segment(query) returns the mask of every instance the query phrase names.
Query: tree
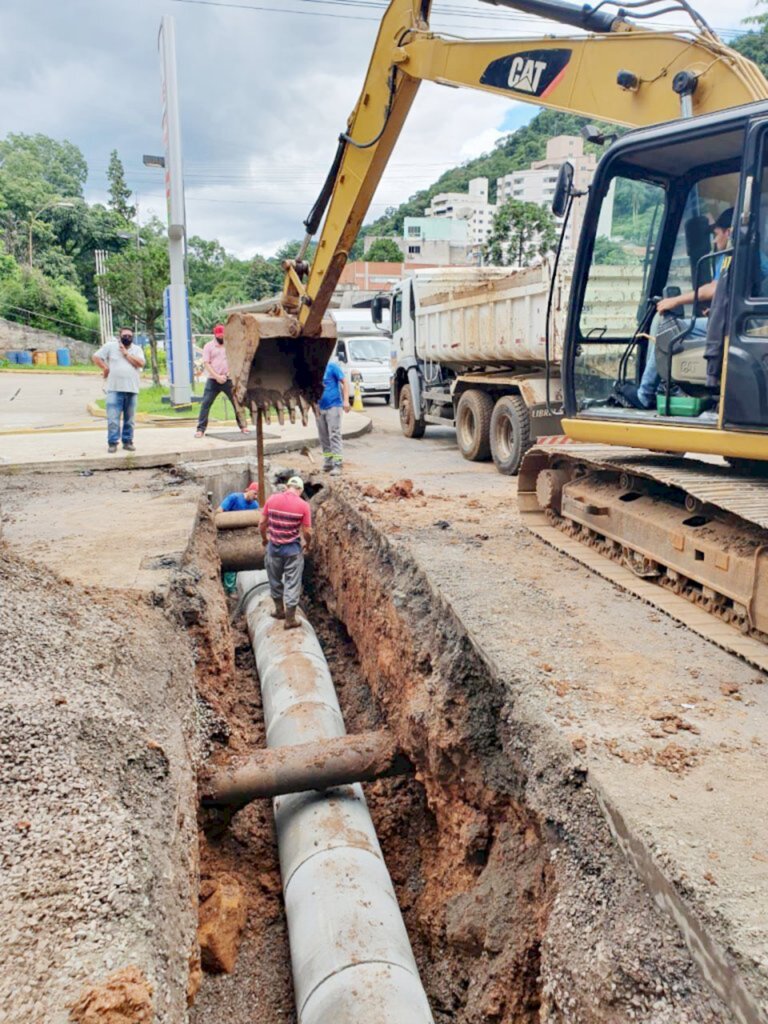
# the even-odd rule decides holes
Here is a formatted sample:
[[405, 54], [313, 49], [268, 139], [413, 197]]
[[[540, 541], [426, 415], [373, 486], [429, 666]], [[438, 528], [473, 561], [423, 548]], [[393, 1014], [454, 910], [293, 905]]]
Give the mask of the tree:
[[[286, 259], [295, 259], [297, 256], [303, 243], [299, 240], [291, 240], [280, 247], [272, 258], [279, 265]], [[304, 259], [311, 264], [316, 250], [316, 242], [310, 242], [306, 253]]]
[[4, 254], [2, 277], [0, 281], [0, 316], [18, 322], [73, 338], [95, 343], [98, 339], [97, 315], [89, 312], [84, 298], [74, 287], [47, 279], [38, 269], [25, 266], [9, 270], [5, 264], [8, 257]]
[[491, 264], [523, 267], [528, 266], [538, 257], [542, 257], [554, 248], [557, 236], [554, 218], [548, 209], [533, 203], [510, 199], [499, 208], [494, 218], [491, 234], [484, 248], [484, 256]]
[[375, 240], [371, 245], [363, 257], [364, 261], [369, 262], [391, 262], [400, 263], [404, 261], [404, 256], [400, 248], [392, 238], [386, 238], [382, 237]]
[[246, 291], [249, 299], [256, 301], [276, 295], [281, 291], [284, 277], [284, 272], [277, 258], [267, 259], [260, 255], [256, 255], [251, 262], [245, 282]]
[[107, 177], [109, 185], [109, 197], [108, 206], [126, 222], [130, 222], [136, 217], [136, 207], [128, 202], [132, 194], [126, 183], [124, 168], [116, 150], [112, 150], [107, 171]]
[[129, 320], [136, 319], [148, 335], [150, 346], [150, 359], [153, 384], [160, 385], [156, 334], [157, 324], [163, 315], [163, 302], [164, 290], [170, 279], [167, 241], [163, 225], [155, 219], [140, 230], [141, 245], [137, 248], [131, 246], [120, 253], [110, 256], [103, 279], [105, 287], [116, 308], [118, 315]]

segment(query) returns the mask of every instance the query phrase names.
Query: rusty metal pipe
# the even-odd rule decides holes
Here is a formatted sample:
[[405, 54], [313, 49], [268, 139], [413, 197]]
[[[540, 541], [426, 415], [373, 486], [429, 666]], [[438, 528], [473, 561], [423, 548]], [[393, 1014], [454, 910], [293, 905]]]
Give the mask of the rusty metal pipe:
[[216, 774], [206, 786], [201, 802], [204, 807], [239, 809], [256, 799], [315, 790], [322, 790], [356, 782], [366, 782], [385, 777], [408, 774], [414, 770], [410, 762], [401, 752], [392, 734], [385, 729], [291, 746], [265, 749], [250, 757], [243, 763]]
[[242, 528], [223, 531], [217, 533], [217, 548], [222, 569], [226, 572], [235, 572], [259, 569], [264, 568], [264, 548], [258, 528]]
[[[298, 1020], [303, 1024], [434, 1024], [390, 879], [360, 785], [355, 783], [319, 792], [304, 792], [275, 797], [273, 803], [278, 841]], [[265, 573], [238, 573], [238, 591], [248, 624], [261, 685], [268, 747], [281, 747], [344, 737], [344, 724], [328, 666], [311, 625], [299, 612], [300, 628], [286, 633], [281, 622], [270, 617], [272, 607]]]
[[247, 528], [258, 528], [261, 521], [261, 512], [256, 509], [252, 510], [227, 512], [223, 511], [217, 511], [214, 515], [214, 524], [219, 531]]

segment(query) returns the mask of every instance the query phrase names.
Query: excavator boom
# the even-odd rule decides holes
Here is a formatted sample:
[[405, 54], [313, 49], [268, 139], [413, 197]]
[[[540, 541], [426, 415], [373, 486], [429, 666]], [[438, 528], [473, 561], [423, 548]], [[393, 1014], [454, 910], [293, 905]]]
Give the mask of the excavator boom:
[[[453, 87], [466, 87], [626, 126], [643, 126], [732, 107], [768, 97], [768, 84], [756, 66], [722, 43], [701, 19], [693, 16], [694, 30], [651, 32], [609, 12], [605, 3], [596, 12], [557, 0], [502, 0], [502, 4], [590, 31], [589, 35], [502, 40], [461, 40], [443, 38], [429, 31], [430, 0], [392, 0], [383, 16], [360, 97], [339, 140], [336, 156], [318, 202], [305, 223], [307, 234], [300, 258], [287, 262], [283, 296], [267, 314], [232, 314], [225, 329], [227, 352], [238, 402], [259, 410], [307, 414], [307, 407], [320, 396], [323, 370], [335, 343], [334, 326], [325, 316], [338, 280], [422, 80]], [[305, 249], [327, 210], [311, 267], [303, 261]]]

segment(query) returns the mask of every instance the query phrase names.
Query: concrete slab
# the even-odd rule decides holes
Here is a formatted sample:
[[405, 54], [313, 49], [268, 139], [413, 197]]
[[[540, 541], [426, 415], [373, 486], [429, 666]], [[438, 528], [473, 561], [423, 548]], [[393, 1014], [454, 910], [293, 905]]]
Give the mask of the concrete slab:
[[0, 507], [2, 530], [0, 536], [22, 557], [31, 557], [63, 577], [82, 584], [91, 584], [143, 594], [164, 593], [192, 538], [196, 523], [202, 490], [198, 483], [179, 481], [166, 473], [139, 471], [129, 477], [119, 474], [61, 477], [54, 486], [43, 474], [6, 479], [0, 487]]

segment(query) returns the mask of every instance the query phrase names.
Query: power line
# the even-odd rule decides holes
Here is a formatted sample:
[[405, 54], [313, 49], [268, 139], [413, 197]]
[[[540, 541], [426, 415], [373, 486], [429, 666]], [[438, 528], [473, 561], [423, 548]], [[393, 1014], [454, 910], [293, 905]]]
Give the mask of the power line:
[[[346, 20], [379, 21], [381, 19], [346, 13], [334, 13], [330, 11], [288, 10], [282, 8], [243, 3], [235, 3], [228, 0], [173, 0], [173, 2], [193, 5], [293, 15], [322, 17]], [[487, 12], [467, 7], [452, 6], [444, 11], [437, 10], [433, 11], [433, 17], [440, 19], [445, 17], [468, 19], [474, 22], [483, 21], [502, 23], [517, 22], [540, 26], [543, 19], [527, 14]], [[301, 3], [382, 11], [387, 7], [387, 3], [371, 2], [364, 0], [293, 0], [294, 3]], [[745, 34], [750, 30], [718, 26], [715, 30], [722, 34], [738, 35]], [[681, 27], [670, 22], [656, 22], [659, 27], [678, 29]], [[457, 27], [466, 29], [466, 25]]]

